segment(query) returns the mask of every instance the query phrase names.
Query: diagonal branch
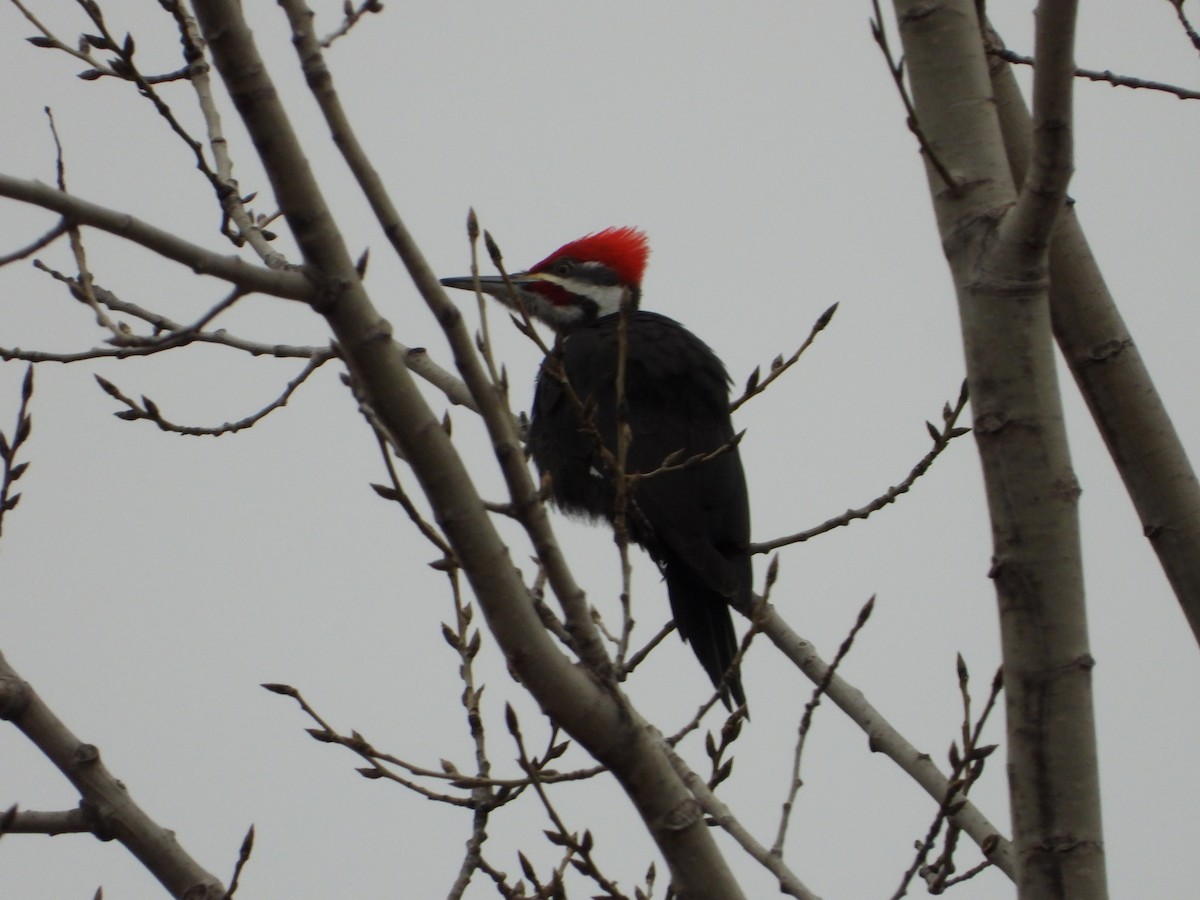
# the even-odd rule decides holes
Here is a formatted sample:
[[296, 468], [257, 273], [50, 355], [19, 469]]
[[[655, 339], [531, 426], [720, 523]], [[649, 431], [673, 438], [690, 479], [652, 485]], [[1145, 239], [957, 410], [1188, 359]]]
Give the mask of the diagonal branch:
[[218, 879], [203, 869], [178, 843], [173, 832], [158, 825], [135, 802], [127, 786], [115, 777], [101, 761], [99, 751], [95, 746], [81, 742], [45, 704], [29, 684], [20, 678], [0, 653], [0, 718], [11, 722], [56, 766], [78, 791], [93, 832], [104, 838], [118, 840], [176, 897], [186, 896], [192, 900], [222, 900], [226, 895], [225, 889]]
[[[829, 673], [829, 665], [818, 654], [812, 644], [796, 633], [772, 605], [764, 604], [758, 612], [761, 630], [813, 684], [826, 684], [824, 694], [867, 734], [870, 750], [887, 756], [912, 778], [939, 805], [947, 794], [950, 782], [928, 755], [917, 749], [867, 700], [863, 693], [839, 675]], [[979, 846], [987, 858], [1011, 878], [1015, 877], [1016, 863], [1010, 843], [979, 809], [968, 802], [954, 812], [951, 820]]]
[[217, 437], [238, 432], [253, 426], [273, 412], [285, 406], [300, 386], [320, 367], [335, 356], [333, 351], [327, 348], [312, 357], [297, 376], [288, 382], [279, 396], [255, 412], [238, 420], [224, 423], [218, 426], [189, 426], [177, 424], [165, 418], [155, 403], [143, 394], [140, 403], [123, 394], [115, 385], [98, 375], [93, 375], [101, 388], [110, 396], [125, 405], [126, 409], [114, 414], [119, 418], [129, 421], [146, 420], [151, 422], [163, 431], [188, 436], [204, 436]]
[[26, 258], [52, 243], [68, 231], [70, 226], [65, 220], [60, 220], [58, 223], [41, 236], [23, 247], [0, 256], [0, 267]]
[[[1156, 91], [1172, 94], [1180, 99], [1191, 100], [1200, 99], [1200, 91], [1142, 78], [1117, 74], [1109, 70], [1096, 70], [1076, 68], [1074, 72], [1075, 77], [1109, 84], [1115, 87], [1123, 87]], [[988, 53], [1008, 63], [1032, 67], [1034, 63], [1033, 57], [1020, 54], [1003, 47], [988, 47]]]
[[575, 650], [594, 672], [610, 672], [611, 664], [590, 615], [585, 593], [574, 579], [554, 537], [545, 508], [530, 478], [511, 413], [502, 402], [502, 396], [481, 365], [460, 312], [452, 305], [407, 230], [378, 173], [359, 142], [338, 97], [312, 24], [313, 15], [300, 0], [285, 0], [283, 6], [296, 35], [295, 44], [311, 89], [345, 158], [379, 222], [447, 336], [458, 368], [480, 406], [480, 411], [498, 449], [497, 453], [513, 499], [513, 508], [537, 550], [554, 593], [563, 607]]
[[943, 412], [943, 426], [940, 431], [927, 421], [927, 427], [933, 440], [933, 446], [917, 463], [900, 483], [891, 487], [881, 495], [862, 507], [849, 510], [818, 525], [798, 533], [751, 545], [751, 553], [765, 553], [793, 543], [801, 543], [858, 519], [865, 519], [873, 513], [894, 502], [901, 495], [909, 491], [917, 480], [926, 473], [935, 460], [942, 454], [953, 440], [969, 432], [968, 428], [958, 426], [957, 422], [965, 407], [968, 399], [967, 385], [964, 381], [956, 406], [952, 408], [946, 403]]
[[[492, 632], [520, 678], [548, 715], [617, 776], [670, 866], [677, 888], [695, 900], [741, 897], [741, 891], [704, 824], [697, 805], [665, 756], [665, 747], [612, 684], [598, 684], [591, 673], [573, 664], [541, 625], [526, 588], [481, 499], [461, 457], [408, 374], [392, 340], [389, 325], [372, 305], [256, 45], [238, 0], [195, 0], [194, 7], [217, 67], [255, 145], [307, 265], [321, 288], [316, 307], [328, 322], [354, 378], [416, 475], [444, 532], [455, 550]], [[483, 370], [458, 310], [450, 303], [390, 203], [373, 168], [368, 165], [349, 128], [334, 127], [335, 139], [355, 164], [356, 176], [370, 180], [369, 200], [427, 302], [452, 339], [456, 360], [479, 404], [511, 488], [525, 489], [528, 476], [512, 419]], [[298, 2], [285, 3], [308, 81], [328, 117], [341, 112], [311, 26], [311, 13]], [[528, 485], [529, 508], [545, 518], [532, 485]]]
[[[1050, 246], [1051, 314], [1055, 338], [1137, 511], [1143, 532], [1155, 551], [1196, 639], [1200, 642], [1200, 486], [1186, 450], [1132, 336], [1103, 277], [1073, 208], [1068, 205], [1060, 214], [1061, 221]], [[1021, 180], [1029, 165], [1031, 120], [1010, 66], [995, 62], [990, 69], [1008, 157], [1016, 179]]]
[[87, 201], [75, 195], [65, 193], [42, 183], [0, 174], [0, 196], [55, 211], [74, 224], [92, 226], [145, 247], [166, 258], [185, 265], [198, 274], [220, 278], [247, 291], [310, 303], [315, 302], [317, 295], [313, 285], [302, 272], [294, 270], [274, 270], [249, 264], [238, 257], [218, 254], [132, 216]]

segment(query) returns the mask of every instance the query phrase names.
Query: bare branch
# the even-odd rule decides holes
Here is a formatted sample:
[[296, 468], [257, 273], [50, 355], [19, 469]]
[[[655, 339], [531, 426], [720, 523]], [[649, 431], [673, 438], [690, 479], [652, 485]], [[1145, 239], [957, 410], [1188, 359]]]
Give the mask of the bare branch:
[[894, 502], [901, 495], [910, 490], [916, 480], [926, 473], [935, 460], [940, 456], [954, 439], [969, 433], [970, 429], [957, 426], [957, 420], [965, 408], [968, 398], [967, 385], [964, 381], [956, 406], [952, 408], [947, 404], [943, 411], [943, 427], [939, 430], [927, 422], [927, 427], [933, 440], [933, 446], [912, 469], [903, 480], [863, 507], [848, 510], [844, 513], [807, 530], [761, 543], [751, 545], [751, 553], [765, 553], [793, 543], [801, 543], [858, 519], [865, 519], [873, 513]]
[[353, 6], [349, 0], [344, 0], [343, 10], [344, 14], [344, 19], [340, 26], [320, 41], [321, 46], [325, 49], [329, 49], [335, 41], [344, 36], [368, 14], [373, 13], [380, 13], [384, 10], [382, 3], [377, 0], [361, 0], [357, 7]]
[[874, 607], [875, 598], [871, 597], [860, 611], [858, 617], [820, 680], [815, 686], [812, 694], [805, 706], [798, 729], [797, 740], [793, 755], [792, 777], [787, 796], [782, 806], [776, 838], [770, 850], [773, 855], [782, 857], [786, 835], [796, 797], [803, 783], [800, 773], [802, 757], [815, 712], [822, 696], [826, 694], [838, 667], [848, 654], [857, 635], [866, 624]]
[[95, 825], [88, 812], [80, 807], [59, 811], [18, 810], [14, 805], [5, 815], [4, 820], [0, 825], [0, 834], [12, 833], [41, 834], [52, 836], [71, 833], [89, 834], [93, 833]]
[[564, 862], [571, 861], [579, 872], [592, 880], [614, 900], [628, 900], [614, 883], [602, 874], [591, 852], [593, 843], [590, 832], [585, 831], [582, 837], [567, 829], [563, 820], [545, 790], [539, 767], [528, 757], [516, 712], [509, 706], [506, 710], [506, 719], [509, 731], [518, 747], [518, 763], [528, 776], [534, 790], [555, 828], [553, 832], [547, 831], [545, 836], [568, 851]]
[[175, 424], [164, 417], [155, 403], [143, 395], [140, 403], [124, 395], [115, 385], [98, 375], [93, 376], [107, 394], [125, 405], [127, 409], [114, 414], [119, 418], [129, 421], [146, 420], [151, 421], [163, 431], [189, 436], [205, 436], [216, 437], [237, 432], [252, 427], [272, 412], [285, 406], [297, 389], [319, 368], [336, 355], [332, 350], [327, 349], [312, 357], [300, 373], [286, 385], [281, 394], [273, 401], [257, 411], [237, 421], [225, 423], [219, 426], [187, 426]]
[[[840, 675], [827, 676], [829, 666], [821, 658], [811, 643], [795, 633], [772, 605], [764, 604], [759, 613], [762, 631], [814, 684], [827, 683], [825, 695], [868, 735], [870, 751], [883, 753], [911, 777], [939, 804], [946, 795], [950, 782], [928, 755], [914, 746], [854, 687]], [[953, 811], [952, 821], [972, 838], [990, 860], [1011, 878], [1015, 878], [1015, 863], [1010, 843], [979, 809], [968, 801]]]
[[81, 795], [81, 806], [91, 823], [91, 831], [104, 839], [118, 839], [176, 898], [185, 895], [200, 900], [222, 900], [226, 895], [225, 887], [191, 858], [176, 840], [173, 832], [157, 824], [136, 804], [128, 787], [109, 772], [95, 746], [81, 742], [51, 711], [27, 682], [23, 681], [0, 653], [0, 718], [11, 722], [58, 768]]
[[[68, 227], [69, 242], [77, 267], [81, 299], [91, 307], [96, 317], [96, 322], [116, 336], [121, 332], [98, 302], [92, 287], [93, 278], [86, 261], [86, 255], [80, 231], [72, 222]], [[45, 110], [56, 151], [56, 177], [58, 189], [65, 194], [67, 190], [63, 147], [57, 131], [52, 111], [47, 106]]]
[[1200, 36], [1191, 24], [1183, 9], [1184, 0], [1170, 0], [1171, 4], [1175, 8], [1179, 21], [1192, 45], [1195, 49], [1200, 50]]
[[[162, 4], [175, 18], [180, 34], [189, 80], [196, 94], [198, 104], [205, 121], [208, 145], [213, 156], [215, 172], [202, 168], [209, 179], [226, 220], [222, 222], [222, 232], [237, 246], [247, 243], [270, 269], [285, 268], [288, 264], [286, 257], [271, 245], [272, 234], [265, 230], [266, 220], [253, 216], [247, 206], [251, 198], [242, 198], [237, 182], [233, 176], [233, 164], [212, 84], [209, 67], [204, 55], [204, 42], [195, 19], [180, 0], [162, 0]], [[203, 167], [203, 158], [197, 146], [194, 151]], [[236, 225], [236, 231], [229, 228], [228, 219]]]
[[0, 531], [2, 531], [5, 514], [16, 507], [21, 497], [20, 493], [13, 493], [14, 486], [28, 468], [29, 462], [17, 463], [17, 454], [30, 435], [32, 426], [32, 419], [28, 408], [33, 395], [34, 382], [33, 377], [33, 366], [29, 365], [22, 383], [21, 399], [11, 440], [0, 432], [0, 460], [3, 466], [3, 475], [0, 484]]
[[786, 865], [783, 860], [761, 844], [740, 823], [728, 808], [687, 765], [675, 752], [671, 751], [670, 758], [680, 776], [684, 779], [706, 814], [714, 820], [717, 825], [730, 834], [745, 851], [778, 879], [780, 893], [803, 900], [819, 900]]
[[760, 380], [759, 369], [755, 369], [746, 384], [743, 394], [730, 404], [730, 413], [735, 411], [753, 397], [765, 391], [768, 386], [794, 365], [814, 341], [816, 337], [831, 321], [838, 307], [837, 302], [831, 306], [817, 319], [804, 342], [788, 359], [784, 360], [781, 355], [772, 362], [768, 376]]
[[129, 215], [97, 205], [35, 181], [29, 181], [0, 174], [0, 196], [24, 202], [57, 212], [72, 223], [92, 226], [140, 245], [166, 258], [187, 266], [196, 273], [220, 278], [245, 290], [312, 304], [317, 301], [317, 290], [303, 273], [294, 269], [276, 270], [252, 265], [237, 257], [220, 255]]
[[1030, 163], [1013, 208], [1001, 221], [998, 234], [999, 242], [994, 253], [997, 263], [1006, 264], [1016, 271], [1047, 271], [1048, 244], [1064, 202], [1073, 169], [1073, 89], [1076, 0], [1040, 0], [1036, 21], [1036, 65], [1033, 92], [1033, 125]]
[[[1144, 532], [1170, 582], [1195, 638], [1200, 639], [1200, 485], [1182, 442], [1142, 356], [1137, 343], [1119, 311], [1072, 206], [1064, 208], [1050, 248], [1050, 302], [1054, 335], [1134, 505]], [[1031, 120], [1010, 66], [996, 63], [990, 71], [1009, 161], [1016, 181], [1022, 181], [1029, 164]], [[999, 46], [1000, 38], [992, 31], [988, 37]]]
[[[443, 626], [444, 636], [460, 657], [459, 675], [463, 683], [461, 701], [466, 715], [468, 730], [475, 748], [476, 775], [480, 779], [488, 779], [491, 774], [491, 763], [488, 757], [480, 704], [483, 688], [475, 686], [474, 661], [481, 645], [481, 634], [477, 627], [472, 631], [473, 608], [462, 599], [458, 568], [447, 571], [451, 586], [455, 615], [455, 628]], [[490, 814], [497, 802], [497, 793], [491, 786], [480, 784], [471, 788], [474, 807], [472, 827], [459, 873], [449, 895], [453, 899], [462, 897], [481, 858], [482, 847], [487, 838], [487, 825]]]
[[[273, 693], [292, 698], [319, 727], [307, 729], [308, 734], [319, 742], [344, 746], [369, 764], [358, 772], [366, 778], [388, 780], [409, 788], [428, 798], [453, 805], [471, 808], [479, 801], [476, 797], [458, 797], [431, 791], [388, 769], [388, 765], [402, 770], [412, 777], [444, 782], [451, 787], [472, 792], [481, 787], [498, 789], [487, 802], [494, 807], [507, 802], [531, 784], [529, 777], [508, 778], [473, 775], [464, 772], [443, 758], [440, 768], [419, 765], [377, 749], [359, 732], [341, 733], [313, 708], [296, 688], [282, 683], [264, 683], [262, 687]], [[565, 745], [552, 740], [546, 751], [535, 760], [539, 778], [545, 783], [569, 782], [586, 780], [608, 771], [605, 767], [599, 766], [563, 772], [547, 769], [548, 765], [564, 751]]]
[[675, 630], [674, 622], [670, 621], [663, 625], [655, 635], [641, 648], [629, 656], [624, 664], [622, 672], [622, 679], [635, 670], [661, 642], [671, 633]]
[[[1038, 4], [1032, 159], [1017, 193], [1001, 131], [976, 8], [972, 0], [950, 0], [933, 8], [919, 0], [895, 0], [916, 106], [927, 134], [970, 190], [951, 194], [928, 172], [929, 190], [956, 290], [979, 449], [991, 523], [994, 565], [989, 574], [996, 588], [1007, 693], [1008, 766], [1014, 845], [1021, 848], [1016, 887], [1022, 895], [1077, 893], [1106, 897], [1092, 685], [1079, 532], [1078, 484], [1072, 468], [1057, 377], [1050, 315], [1047, 243], [1063, 208], [1071, 170], [1071, 102], [1075, 8], [1074, 0], [1043, 0]], [[1072, 835], [1070, 849], [1058, 842], [1062, 834]]]
[[891, 49], [878, 0], [872, 0], [873, 16], [870, 22], [872, 36], [883, 54], [889, 70], [906, 111], [906, 124], [910, 131], [917, 139], [924, 157], [927, 162], [936, 172], [948, 189], [957, 191], [959, 186], [946, 167], [934, 151], [921, 127], [914, 105], [904, 81], [904, 59], [896, 60]]
[[239, 849], [239, 855], [231, 879], [229, 888], [223, 900], [231, 900], [238, 889], [240, 877], [251, 856], [254, 844], [255, 830], [252, 824], [248, 830]]
[[[1200, 100], [1200, 91], [1131, 76], [1116, 74], [1109, 70], [1095, 70], [1076, 68], [1074, 72], [1075, 77], [1109, 84], [1115, 87], [1150, 90], [1173, 94], [1180, 99], [1189, 100]], [[989, 47], [989, 53], [1011, 64], [1034, 66], [1034, 57], [1023, 55], [1002, 47]]]
[[26, 258], [59, 238], [69, 230], [69, 226], [66, 220], [61, 220], [43, 235], [24, 247], [18, 249], [0, 257], [0, 267]]
[[89, 80], [103, 76], [119, 78], [124, 77], [108, 65], [96, 59], [90, 51], [92, 44], [86, 43], [79, 49], [60, 40], [19, 0], [9, 0], [40, 33], [39, 37], [26, 39], [39, 48], [61, 51], [88, 64], [91, 68], [90, 72], [80, 74]]
[[[996, 749], [996, 745], [980, 746], [978, 742], [983, 728], [995, 707], [1003, 682], [999, 670], [992, 681], [990, 693], [978, 721], [971, 721], [968, 669], [960, 654], [957, 660], [960, 691], [963, 703], [962, 750], [953, 742], [949, 754], [951, 768], [949, 785], [924, 839], [918, 843], [914, 862], [904, 874], [900, 885], [892, 896], [892, 900], [898, 900], [905, 895], [912, 878], [919, 873], [926, 881], [930, 894], [942, 894], [950, 885], [967, 880], [993, 864], [991, 860], [986, 860], [958, 878], [951, 877], [955, 869], [953, 857], [959, 831], [955, 823], [946, 821], [964, 802], [970, 789], [981, 777], [987, 760]], [[944, 850], [932, 864], [924, 864], [943, 825], [948, 825]]]
[[391, 486], [370, 485], [381, 498], [399, 503], [421, 534], [439, 550], [443, 557], [437, 563], [447, 569], [458, 566], [452, 547], [441, 532], [434, 524], [427, 521], [403, 488], [389, 449], [390, 445], [386, 439], [386, 435], [376, 428], [376, 433], [381, 453], [391, 481]]

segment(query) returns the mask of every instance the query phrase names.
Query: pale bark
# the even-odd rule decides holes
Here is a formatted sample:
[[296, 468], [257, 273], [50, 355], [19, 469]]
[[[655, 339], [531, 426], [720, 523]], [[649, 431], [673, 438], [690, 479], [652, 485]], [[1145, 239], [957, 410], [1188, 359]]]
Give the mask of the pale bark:
[[1039, 4], [1032, 165], [1019, 192], [1013, 185], [995, 107], [975, 7], [971, 0], [931, 4], [914, 0], [897, 0], [896, 7], [920, 130], [954, 183], [949, 186], [927, 165], [937, 220], [957, 292], [977, 440], [982, 462], [993, 535], [993, 568], [1001, 626], [1007, 720], [1009, 781], [1018, 890], [1021, 898], [1105, 898], [1106, 891], [1091, 683], [1078, 522], [1078, 487], [1070, 463], [1056, 374], [1050, 316], [1047, 248], [1071, 171], [1071, 87], [1074, 4], [1048, 1]]
[[[836, 673], [830, 678], [829, 665], [818, 654], [812, 644], [794, 632], [772, 604], [766, 604], [754, 614], [764, 635], [800, 670], [815, 684], [827, 683], [826, 696], [866, 733], [870, 751], [884, 754], [906, 773], [939, 805], [952, 795], [951, 782], [928, 754], [919, 750], [876, 709], [859, 690]], [[959, 796], [960, 805], [950, 820], [976, 843], [992, 863], [1010, 878], [1016, 878], [1011, 843], [975, 804]]]
[[[1056, 340], [1137, 511], [1144, 533], [1153, 547], [1196, 639], [1200, 642], [1200, 484], [1137, 347], [1118, 310], [1089, 246], [1072, 204], [1062, 211], [1050, 246], [1051, 316]], [[1020, 182], [1029, 166], [1031, 119], [1009, 64], [993, 57], [991, 61], [992, 82], [1013, 176]]]
[[[196, 862], [177, 841], [174, 832], [153, 821], [134, 801], [128, 788], [106, 768], [97, 748], [80, 740], [45, 704], [29, 684], [25, 683], [0, 653], [0, 719], [11, 721], [63, 774], [80, 793], [80, 811], [88, 829], [101, 838], [118, 840], [174, 897], [187, 897], [191, 900], [218, 900], [226, 896], [226, 890], [220, 881]], [[39, 822], [40, 827], [56, 827], [53, 823]]]
[[0, 174], [0, 197], [7, 197], [57, 212], [73, 224], [92, 226], [140, 245], [166, 258], [187, 266], [197, 273], [222, 279], [247, 290], [288, 299], [308, 301], [314, 296], [312, 285], [299, 272], [253, 265], [236, 256], [219, 254], [127, 214], [96, 204], [42, 183]]

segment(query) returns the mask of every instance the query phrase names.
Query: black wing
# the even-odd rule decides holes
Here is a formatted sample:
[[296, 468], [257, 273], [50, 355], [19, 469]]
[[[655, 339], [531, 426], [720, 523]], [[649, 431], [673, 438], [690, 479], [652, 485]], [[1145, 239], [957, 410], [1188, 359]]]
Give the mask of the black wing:
[[[634, 507], [628, 520], [631, 535], [663, 569], [676, 622], [682, 637], [689, 642], [715, 684], [726, 673], [737, 647], [728, 606], [749, 608], [751, 593], [748, 498], [740, 459], [736, 447], [710, 461], [640, 481], [633, 495]], [[626, 371], [626, 418], [633, 436], [628, 452], [627, 470], [644, 473], [658, 469], [667, 456], [683, 450], [683, 458], [716, 450], [732, 441], [733, 431], [728, 411], [728, 377], [722, 364], [704, 343], [672, 319], [639, 310], [629, 318]], [[530, 449], [539, 469], [552, 475], [552, 496], [566, 511], [612, 520], [614, 494], [611, 478], [597, 453], [595, 437], [581, 427], [579, 416], [547, 362], [539, 376], [530, 433]], [[562, 349], [561, 364], [569, 382], [583, 402], [594, 405], [594, 423], [606, 446], [616, 451], [617, 316], [610, 316], [569, 334]], [[739, 704], [744, 701], [739, 683], [731, 678], [732, 695]]]

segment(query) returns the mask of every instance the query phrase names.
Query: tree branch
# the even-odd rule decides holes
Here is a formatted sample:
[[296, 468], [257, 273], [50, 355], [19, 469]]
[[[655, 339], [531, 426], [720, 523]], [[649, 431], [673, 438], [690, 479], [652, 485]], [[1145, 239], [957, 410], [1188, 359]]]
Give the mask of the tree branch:
[[252, 265], [237, 257], [218, 254], [131, 216], [87, 201], [44, 184], [0, 174], [0, 197], [6, 197], [57, 212], [71, 223], [92, 226], [140, 245], [166, 258], [185, 265], [198, 274], [220, 278], [247, 291], [311, 303], [317, 298], [314, 287], [302, 272], [291, 270], [276, 270]]
[[[1057, 342], [1136, 509], [1144, 532], [1159, 560], [1197, 641], [1200, 642], [1200, 487], [1191, 462], [1133, 338], [1100, 271], [1073, 207], [1068, 204], [1060, 213], [1060, 222], [1050, 244], [1050, 297], [1052, 324]], [[1029, 113], [1010, 67], [993, 59], [990, 70], [1008, 157], [1016, 180], [1022, 180], [1029, 164], [1031, 123]], [[993, 31], [990, 39], [1000, 42]]]
[[1063, 202], [1071, 171], [1071, 102], [1074, 1], [1042, 0], [1037, 15], [1034, 147], [1030, 169], [1018, 194], [1014, 188], [993, 99], [974, 2], [954, 0], [932, 7], [918, 0], [895, 0], [916, 106], [924, 130], [967, 191], [948, 193], [935, 173], [926, 171], [942, 241], [955, 280], [975, 423], [974, 432], [982, 460], [992, 531], [994, 581], [1000, 617], [1007, 718], [1009, 783], [1018, 890], [1022, 897], [1076, 895], [1102, 900], [1107, 895], [1091, 683], [1078, 518], [1078, 486], [1071, 465], [1055, 368], [1046, 249]]
[[78, 791], [92, 832], [104, 838], [114, 838], [124, 845], [174, 897], [187, 897], [191, 900], [224, 900], [227, 891], [218, 879], [203, 869], [178, 843], [173, 832], [155, 823], [134, 801], [127, 786], [111, 774], [101, 761], [98, 748], [82, 742], [53, 714], [29, 684], [23, 681], [0, 653], [0, 718], [10, 721], [62, 772]]
[[[1200, 100], [1200, 91], [1189, 89], [1174, 85], [1136, 77], [1117, 74], [1109, 70], [1096, 70], [1076, 68], [1074, 72], [1075, 77], [1097, 82], [1107, 83], [1115, 87], [1150, 90], [1172, 94], [1180, 99], [1189, 100]], [[1033, 57], [1020, 54], [1004, 47], [989, 47], [987, 52], [1008, 63], [1033, 67], [1034, 62]]]
[[[916, 749], [861, 693], [840, 675], [829, 673], [829, 666], [817, 653], [812, 644], [796, 633], [772, 605], [764, 605], [758, 613], [761, 632], [798, 668], [815, 684], [826, 684], [824, 694], [867, 734], [870, 751], [883, 753], [911, 777], [939, 805], [947, 794], [950, 782], [928, 755]], [[968, 802], [955, 812], [951, 820], [975, 841], [987, 858], [1011, 878], [1015, 878], [1016, 862], [1009, 842], [978, 808]]]

